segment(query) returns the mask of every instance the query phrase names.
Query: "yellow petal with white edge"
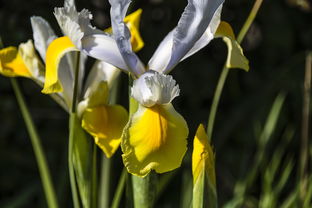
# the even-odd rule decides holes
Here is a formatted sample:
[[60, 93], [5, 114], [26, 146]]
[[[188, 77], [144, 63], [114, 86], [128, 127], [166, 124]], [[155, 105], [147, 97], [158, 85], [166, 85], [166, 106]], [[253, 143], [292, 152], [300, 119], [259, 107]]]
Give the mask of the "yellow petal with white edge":
[[208, 177], [214, 187], [216, 185], [215, 168], [215, 157], [211, 146], [208, 141], [208, 138], [203, 125], [201, 124], [200, 124], [197, 130], [193, 143], [192, 164], [193, 182], [196, 183], [199, 176], [205, 172], [208, 176]]
[[164, 105], [157, 105], [147, 108], [141, 105], [136, 113], [135, 112], [124, 131], [121, 147], [124, 154], [122, 156], [125, 166], [130, 173], [142, 177], [148, 174], [153, 169], [158, 173], [162, 173], [170, 171], [180, 167], [184, 155], [185, 155], [187, 148], [187, 143], [188, 129], [187, 124], [183, 117], [175, 111], [171, 103]]
[[[141, 15], [142, 13], [142, 9], [139, 9], [125, 17], [124, 21], [127, 25], [130, 31], [131, 35], [131, 39], [130, 39], [133, 51], [136, 52], [140, 50], [144, 47], [144, 42], [139, 32], [139, 27]], [[107, 29], [106, 28], [105, 32], [110, 33], [112, 33], [112, 29], [111, 27]]]
[[48, 94], [52, 93], [61, 92], [63, 91], [63, 88], [59, 80], [58, 75], [59, 65], [62, 58], [66, 53], [73, 51], [79, 51], [67, 36], [63, 36], [52, 41], [47, 50], [46, 57], [46, 66], [45, 83], [42, 92]]
[[31, 74], [24, 62], [16, 47], [6, 47], [8, 48], [1, 49], [0, 52], [0, 74], [10, 77], [21, 76], [30, 78]]
[[91, 108], [87, 108], [82, 115], [82, 127], [90, 134], [94, 137], [96, 143], [103, 151], [108, 158], [112, 156], [118, 148], [120, 144], [122, 132], [128, 120], [128, 114], [126, 110], [121, 106], [117, 105], [111, 106], [105, 105], [101, 105], [96, 107]]
[[215, 37], [222, 37], [224, 42], [226, 43], [228, 50], [228, 54], [226, 62], [226, 67], [231, 68], [239, 68], [244, 70], [247, 71], [249, 70], [249, 63], [248, 59], [244, 56], [243, 51], [241, 47], [237, 41], [236, 41], [234, 33], [230, 25], [226, 22], [222, 21], [219, 25], [217, 30], [215, 34]]

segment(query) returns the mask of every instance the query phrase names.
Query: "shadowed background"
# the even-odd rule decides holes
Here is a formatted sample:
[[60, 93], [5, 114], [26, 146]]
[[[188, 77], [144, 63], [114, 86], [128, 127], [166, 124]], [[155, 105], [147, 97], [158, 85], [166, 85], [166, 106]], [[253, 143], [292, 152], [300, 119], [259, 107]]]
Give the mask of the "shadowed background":
[[[283, 0], [265, 1], [242, 44], [245, 54], [250, 62], [250, 69], [248, 73], [238, 69], [231, 70], [226, 83], [217, 115], [212, 141], [216, 152], [217, 180], [220, 206], [231, 199], [236, 181], [245, 176], [251, 165], [253, 155], [257, 148], [256, 141], [258, 127], [263, 125], [275, 98], [281, 92], [286, 93], [286, 99], [272, 140], [266, 153], [269, 158], [278, 144], [278, 139], [285, 129], [291, 127], [296, 133], [287, 147], [287, 152], [297, 160], [299, 156], [302, 107], [302, 92], [306, 52], [312, 47], [312, 14], [308, 5], [299, 6], [296, 0]], [[9, 79], [0, 75], [0, 207], [46, 207], [45, 201], [34, 155]], [[189, 125], [190, 133], [188, 140], [189, 150], [182, 167], [178, 170], [178, 174], [168, 186], [167, 194], [163, 194], [158, 203], [158, 207], [175, 207], [178, 201], [181, 205], [183, 200], [179, 191], [185, 182], [190, 179], [191, 169], [190, 156], [193, 136], [199, 123], [207, 124], [208, 115], [214, 92], [227, 52], [226, 46], [221, 39], [216, 39], [203, 49], [177, 66], [172, 73], [181, 89], [181, 94], [174, 102], [175, 109], [182, 114]], [[38, 129], [48, 160], [57, 192], [61, 202], [61, 208], [70, 206], [71, 202], [67, 172], [68, 116], [49, 96], [41, 94], [41, 89], [31, 80], [19, 78], [23, 92]], [[41, 16], [47, 20], [58, 35], [62, 35], [53, 14], [53, 8], [62, 6], [64, 1], [38, 0], [27, 1], [17, 0], [0, 0], [0, 35], [5, 46], [15, 46], [32, 38], [30, 19], [32, 15]], [[138, 54], [146, 64], [159, 43], [176, 24], [188, 1], [178, 0], [134, 0], [129, 11], [143, 8], [140, 31], [146, 46]], [[227, 0], [224, 5], [221, 19], [230, 23], [236, 35], [245, 21], [254, 2], [250, 0]], [[93, 25], [103, 29], [110, 26], [108, 0], [80, 0], [75, 3], [79, 12], [83, 8], [89, 9], [94, 17]], [[127, 106], [127, 75], [122, 75], [121, 92], [118, 100]], [[119, 179], [121, 164], [120, 149], [114, 157], [116, 170], [112, 181]], [[261, 191], [261, 179], [251, 187], [251, 194], [257, 197]], [[295, 175], [295, 170], [289, 179], [290, 187]]]

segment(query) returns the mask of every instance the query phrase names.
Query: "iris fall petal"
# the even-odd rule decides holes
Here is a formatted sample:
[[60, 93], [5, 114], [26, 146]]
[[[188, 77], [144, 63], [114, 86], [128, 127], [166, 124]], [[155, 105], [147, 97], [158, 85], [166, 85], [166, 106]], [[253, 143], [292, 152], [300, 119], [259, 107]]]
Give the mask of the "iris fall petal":
[[83, 112], [82, 117], [82, 127], [89, 133], [93, 136], [97, 145], [103, 150], [105, 154], [108, 158], [112, 156], [118, 148], [120, 144], [121, 140], [122, 131], [128, 120], [128, 114], [126, 110], [121, 106], [117, 105], [111, 106], [105, 105], [101, 105], [96, 107], [88, 108]]
[[122, 156], [125, 165], [129, 172], [135, 175], [142, 177], [146, 175], [153, 169], [158, 173], [163, 173], [177, 168], [181, 165], [182, 159], [187, 149], [187, 144], [188, 128], [186, 122], [180, 114], [178, 114], [170, 103], [165, 105], [157, 105], [147, 108], [139, 104], [139, 109], [132, 117], [125, 130], [121, 146], [124, 154]]

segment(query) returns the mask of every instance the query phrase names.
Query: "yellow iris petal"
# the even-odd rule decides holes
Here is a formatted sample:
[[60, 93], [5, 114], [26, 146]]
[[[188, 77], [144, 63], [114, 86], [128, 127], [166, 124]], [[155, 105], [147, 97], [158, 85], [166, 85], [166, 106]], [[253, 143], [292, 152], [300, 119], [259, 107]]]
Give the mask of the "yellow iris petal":
[[219, 25], [215, 35], [215, 37], [222, 37], [224, 42], [227, 44], [228, 50], [228, 54], [226, 62], [226, 67], [231, 68], [238, 68], [243, 69], [246, 71], [250, 70], [249, 69], [249, 63], [248, 59], [244, 56], [243, 51], [241, 47], [237, 41], [236, 41], [234, 33], [230, 25], [226, 22], [222, 21]]
[[215, 158], [211, 147], [208, 141], [208, 137], [207, 136], [204, 128], [202, 124], [198, 127], [194, 140], [193, 147], [192, 161], [192, 165], [193, 181], [195, 185], [197, 181], [205, 171], [208, 176], [210, 182], [211, 180], [212, 185], [214, 186], [216, 185], [215, 168]]
[[[136, 52], [140, 50], [144, 47], [144, 43], [141, 36], [139, 32], [139, 28], [140, 20], [142, 12], [142, 9], [139, 9], [125, 17], [124, 21], [127, 25], [130, 31], [131, 35], [131, 39], [130, 39], [133, 51]], [[107, 29], [106, 28], [105, 32], [110, 33], [112, 33], [112, 29], [111, 27]]]
[[106, 105], [102, 105], [96, 107], [88, 108], [83, 112], [82, 117], [82, 127], [89, 133], [93, 136], [97, 145], [103, 150], [105, 154], [108, 158], [112, 156], [118, 148], [121, 141], [121, 137], [123, 129], [128, 121], [128, 114], [126, 110], [121, 106], [117, 105], [111, 106]]
[[16, 47], [6, 47], [8, 48], [1, 49], [0, 52], [0, 73], [5, 76], [13, 77], [16, 76], [31, 77], [31, 74], [29, 70], [26, 66], [23, 60]]
[[55, 39], [51, 44], [50, 44], [47, 50], [46, 57], [46, 70], [44, 87], [42, 91], [43, 93], [50, 94], [48, 93], [62, 92], [63, 88], [58, 78], [58, 71], [60, 62], [62, 58], [67, 52], [74, 51], [79, 51], [67, 36], [66, 36]]
[[133, 116], [124, 133], [121, 146], [124, 154], [122, 155], [124, 163], [129, 172], [140, 177], [147, 175], [153, 168], [158, 173], [163, 173], [178, 168], [181, 164], [184, 155], [187, 149], [187, 144], [188, 128], [186, 123], [182, 116], [176, 112], [171, 104], [165, 105], [157, 105], [147, 108], [140, 106], [137, 112]]

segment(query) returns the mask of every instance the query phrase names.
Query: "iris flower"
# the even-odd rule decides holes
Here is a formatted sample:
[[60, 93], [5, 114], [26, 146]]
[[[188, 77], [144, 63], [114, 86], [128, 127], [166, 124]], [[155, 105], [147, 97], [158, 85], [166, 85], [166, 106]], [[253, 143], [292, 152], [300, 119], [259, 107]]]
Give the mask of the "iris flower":
[[122, 69], [127, 72], [130, 72], [135, 79], [131, 91], [131, 95], [138, 103], [138, 109], [131, 117], [124, 131], [121, 145], [123, 153], [122, 157], [127, 170], [131, 173], [138, 176], [146, 176], [152, 169], [159, 173], [163, 173], [179, 167], [187, 148], [188, 127], [186, 122], [182, 116], [176, 112], [172, 104], [173, 99], [179, 95], [180, 90], [174, 79], [168, 73], [181, 61], [192, 55], [205, 46], [213, 39], [220, 23], [220, 15], [224, 0], [188, 0], [188, 4], [185, 9], [177, 25], [164, 39], [159, 46], [146, 67], [133, 51], [131, 47], [131, 34], [126, 24], [123, 20], [131, 0], [110, 0], [111, 8], [111, 17], [113, 33], [116, 43], [110, 54], [104, 44], [108, 36], [102, 34], [98, 34], [83, 38], [86, 40], [92, 40], [95, 44], [90, 48], [84, 50], [91, 56], [101, 60], [107, 61], [111, 64]]
[[[81, 119], [82, 127], [90, 134], [94, 137], [96, 143], [104, 152], [107, 157], [111, 157], [120, 145], [122, 131], [128, 120], [128, 113], [121, 105], [109, 105], [108, 101], [109, 97], [109, 92], [113, 82], [120, 72], [117, 68], [103, 61], [96, 61], [89, 74], [83, 87], [82, 82], [85, 75], [85, 67], [86, 54], [80, 53], [79, 58], [69, 51], [83, 51], [81, 47], [87, 47], [89, 44], [81, 40], [84, 35], [93, 34], [104, 34], [109, 37], [110, 28], [106, 32], [92, 28], [90, 21], [92, 17], [90, 12], [84, 9], [80, 12], [77, 11], [73, 0], [65, 0], [63, 8], [56, 8], [54, 13], [59, 24], [65, 36], [58, 38], [57, 37], [48, 23], [42, 17], [32, 17], [31, 20], [34, 36], [34, 46], [30, 40], [27, 44], [21, 44], [18, 50], [12, 47], [7, 48], [0, 51], [1, 65], [0, 72], [8, 76], [22, 76], [35, 79], [42, 87], [44, 84], [43, 92], [57, 97], [67, 111], [71, 109], [74, 84], [74, 73], [77, 66], [77, 60], [79, 60], [79, 78], [78, 95], [79, 99], [78, 110], [78, 115]], [[134, 51], [140, 50], [144, 44], [137, 29], [139, 25], [141, 10], [138, 10], [125, 18], [125, 21], [129, 27], [132, 35], [131, 43]], [[36, 55], [35, 48], [36, 48], [45, 64], [45, 70], [40, 58]], [[110, 41], [114, 42], [113, 37]], [[107, 48], [111, 47], [108, 43]]]

